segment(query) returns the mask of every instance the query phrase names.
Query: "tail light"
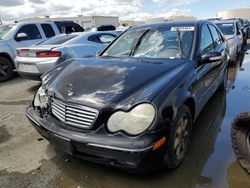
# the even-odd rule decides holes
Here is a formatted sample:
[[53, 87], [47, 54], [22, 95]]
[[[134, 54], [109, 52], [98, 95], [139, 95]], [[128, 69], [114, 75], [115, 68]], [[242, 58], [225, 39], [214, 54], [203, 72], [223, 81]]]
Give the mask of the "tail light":
[[36, 52], [36, 57], [40, 58], [55, 57], [60, 57], [61, 56], [61, 52], [55, 51], [44, 51], [42, 52]]
[[21, 56], [20, 52], [27, 52], [31, 50], [28, 49], [21, 49], [16, 51], [16, 56]]

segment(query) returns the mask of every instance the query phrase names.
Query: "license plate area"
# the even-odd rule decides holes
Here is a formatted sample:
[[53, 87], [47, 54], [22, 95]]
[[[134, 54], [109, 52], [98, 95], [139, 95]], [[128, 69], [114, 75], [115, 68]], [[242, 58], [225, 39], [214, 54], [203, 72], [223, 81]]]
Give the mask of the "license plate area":
[[70, 140], [63, 138], [57, 135], [50, 135], [48, 138], [49, 142], [50, 140], [51, 145], [55, 147], [55, 148], [59, 150], [67, 153], [71, 155], [73, 155], [74, 148], [73, 147], [70, 141]]
[[36, 66], [31, 64], [21, 64], [18, 66], [18, 70], [21, 72], [34, 73], [39, 73], [39, 72]]

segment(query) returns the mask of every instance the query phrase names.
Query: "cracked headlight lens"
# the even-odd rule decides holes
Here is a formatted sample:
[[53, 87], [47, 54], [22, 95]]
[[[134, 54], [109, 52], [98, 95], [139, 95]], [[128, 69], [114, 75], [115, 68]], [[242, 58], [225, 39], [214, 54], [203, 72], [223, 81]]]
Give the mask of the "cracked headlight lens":
[[154, 106], [150, 104], [140, 104], [128, 112], [119, 111], [114, 113], [109, 119], [107, 125], [108, 130], [113, 133], [116, 132], [120, 131], [124, 131], [129, 134], [132, 135], [137, 135], [142, 133], [148, 129], [152, 124], [156, 115], [156, 112]]
[[44, 90], [43, 86], [41, 86], [36, 93], [34, 100], [34, 106], [37, 107], [43, 108], [47, 108], [49, 104], [49, 99], [45, 89]]

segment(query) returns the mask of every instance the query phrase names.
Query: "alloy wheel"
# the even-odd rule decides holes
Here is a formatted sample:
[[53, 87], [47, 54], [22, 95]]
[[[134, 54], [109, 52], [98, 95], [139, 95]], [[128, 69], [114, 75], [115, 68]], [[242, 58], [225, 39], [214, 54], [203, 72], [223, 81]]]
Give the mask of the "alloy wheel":
[[8, 70], [8, 65], [4, 62], [0, 62], [0, 77], [3, 76], [7, 76]]
[[183, 115], [178, 124], [178, 126], [176, 132], [175, 138], [174, 145], [175, 158], [178, 160], [182, 159], [185, 154], [186, 151], [188, 138], [189, 132], [188, 130], [190, 125], [189, 126], [188, 118]]

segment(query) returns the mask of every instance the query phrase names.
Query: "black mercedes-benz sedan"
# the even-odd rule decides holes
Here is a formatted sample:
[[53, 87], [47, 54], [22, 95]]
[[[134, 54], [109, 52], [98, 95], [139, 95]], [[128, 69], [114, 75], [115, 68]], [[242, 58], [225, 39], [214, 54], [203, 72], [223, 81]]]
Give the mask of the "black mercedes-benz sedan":
[[42, 80], [42, 85], [36, 93], [32, 104], [27, 111], [27, 116], [37, 130], [57, 148], [78, 157], [88, 160], [124, 169], [133, 172], [146, 172], [161, 167], [176, 168], [183, 162], [188, 149], [195, 120], [205, 105], [217, 89], [225, 89], [227, 80], [228, 48], [224, 38], [219, 29], [212, 23], [208, 21], [191, 21], [187, 22], [171, 22], [137, 26], [129, 29], [121, 35], [95, 57], [83, 59], [71, 59], [43, 75]]

